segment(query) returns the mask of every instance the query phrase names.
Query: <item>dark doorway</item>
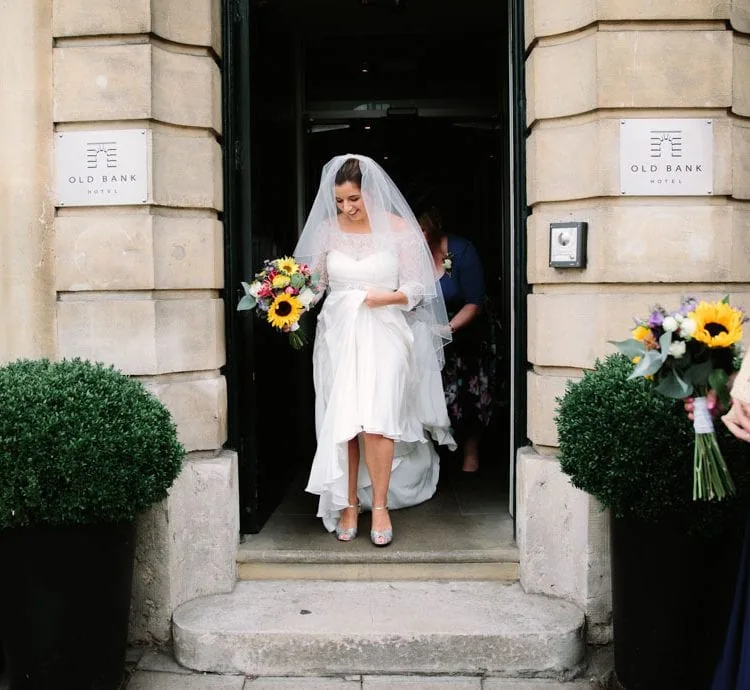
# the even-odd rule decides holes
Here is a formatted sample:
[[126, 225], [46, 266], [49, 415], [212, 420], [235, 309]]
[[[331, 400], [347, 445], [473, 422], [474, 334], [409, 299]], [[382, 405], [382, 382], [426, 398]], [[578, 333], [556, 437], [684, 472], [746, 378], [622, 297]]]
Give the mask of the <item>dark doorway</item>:
[[[383, 165], [415, 208], [428, 199], [437, 200], [451, 231], [472, 240], [483, 259], [488, 293], [499, 320], [497, 391], [493, 425], [483, 440], [483, 463], [495, 465], [497, 492], [507, 496], [507, 477], [511, 459], [509, 442], [510, 316], [512, 302], [511, 193], [509, 141], [507, 9], [490, 0], [468, 0], [462, 4], [396, 0], [265, 0], [243, 5], [239, 16], [228, 11], [227, 21], [248, 20], [248, 35], [238, 37], [250, 67], [244, 82], [248, 97], [232, 116], [245, 119], [227, 128], [228, 137], [244, 126], [249, 149], [234, 148], [229, 213], [233, 214], [227, 278], [235, 286], [259, 269], [264, 259], [290, 253], [317, 185], [322, 165], [335, 154], [350, 152], [371, 155]], [[240, 451], [242, 532], [257, 532], [278, 504], [293, 477], [308, 468], [314, 452], [313, 398], [309, 351], [294, 354], [277, 334], [246, 316], [228, 313], [230, 410], [230, 443]], [[236, 73], [243, 67], [235, 64], [233, 80], [224, 84], [237, 89]], [[234, 51], [234, 60], [242, 61], [243, 51]]]

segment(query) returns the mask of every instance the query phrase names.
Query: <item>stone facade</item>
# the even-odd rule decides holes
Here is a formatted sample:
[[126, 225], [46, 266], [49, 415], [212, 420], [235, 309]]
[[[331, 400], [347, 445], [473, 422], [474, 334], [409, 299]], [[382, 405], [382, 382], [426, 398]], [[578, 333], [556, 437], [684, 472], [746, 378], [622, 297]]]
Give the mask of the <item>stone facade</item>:
[[[11, 0], [2, 4], [0, 32], [5, 59], [0, 62], [2, 84], [10, 84], [13, 98], [2, 98], [0, 109], [0, 307], [8, 319], [0, 340], [0, 362], [22, 356], [85, 357], [113, 364], [126, 373], [139, 377], [171, 411], [189, 456], [167, 500], [141, 519], [131, 635], [134, 641], [168, 641], [173, 608], [195, 596], [230, 591], [236, 579], [236, 548], [239, 536], [237, 464], [235, 454], [222, 450], [227, 437], [226, 383], [219, 370], [225, 364], [222, 225], [221, 78], [217, 60], [221, 52], [220, 0], [133, 0]], [[55, 207], [52, 170], [54, 132], [145, 128], [149, 141], [149, 203], [141, 206]]]
[[221, 53], [219, 2], [200, 0], [187, 6], [168, 0], [147, 0], [134, 3], [55, 0], [53, 7], [53, 116], [57, 132], [86, 128], [147, 128], [150, 138], [150, 204], [144, 207], [59, 209], [56, 222], [57, 355], [82, 356], [110, 362], [128, 374], [139, 376], [172, 413], [189, 457], [168, 499], [140, 520], [131, 639], [164, 642], [169, 639], [172, 610], [181, 603], [200, 595], [230, 591], [235, 581], [236, 547], [239, 535], [237, 466], [234, 454], [222, 450], [226, 437], [226, 383], [219, 371], [225, 362], [223, 303], [218, 294], [223, 285], [222, 205], [221, 94], [217, 57]]
[[[225, 362], [222, 247], [221, 54], [220, 0], [4, 0], [0, 25], [0, 47], [14, 59], [0, 60], [0, 84], [9, 84], [14, 98], [0, 99], [0, 305], [7, 327], [0, 330], [0, 362], [23, 356], [83, 356], [106, 361], [143, 380], [173, 413], [189, 456], [169, 499], [142, 517], [132, 627], [134, 641], [166, 641], [173, 608], [195, 596], [231, 590], [235, 580], [235, 554], [239, 528], [236, 456], [223, 450], [227, 435], [226, 383], [220, 371]], [[687, 289], [708, 296], [723, 294], [730, 282], [736, 301], [750, 307], [750, 111], [750, 0], [526, 0], [527, 90], [527, 193], [533, 212], [528, 221], [528, 409], [528, 434], [533, 444], [518, 455], [518, 537], [523, 588], [569, 599], [587, 611], [590, 639], [605, 642], [609, 635], [608, 519], [592, 499], [571, 487], [556, 463], [555, 402], [568, 381], [612, 349], [605, 341], [623, 336], [631, 316], [655, 301], [671, 302]], [[714, 196], [687, 199], [620, 197], [618, 125], [623, 117], [707, 117], [715, 122]], [[55, 209], [52, 184], [54, 134], [79, 130], [145, 128], [149, 138], [149, 203], [139, 206]], [[569, 220], [589, 222], [589, 265], [584, 271], [548, 268], [548, 223]]]
[[[533, 445], [518, 453], [518, 538], [521, 555], [521, 582], [527, 591], [566, 597], [582, 606], [588, 615], [590, 640], [600, 642], [609, 639], [608, 520], [594, 500], [571, 486], [556, 461], [555, 400], [564, 390], [565, 382], [613, 350], [606, 340], [625, 337], [633, 314], [644, 313], [653, 302], [673, 303], [685, 292], [720, 298], [730, 288], [734, 302], [750, 308], [750, 236], [748, 232], [748, 69], [748, 0], [637, 0], [528, 0], [526, 5], [528, 162], [527, 193], [533, 212], [528, 221], [528, 280], [532, 287], [528, 300], [528, 433]], [[619, 119], [641, 117], [704, 117], [714, 120], [714, 195], [704, 197], [621, 197], [619, 182]], [[588, 221], [588, 268], [564, 271], [548, 267], [549, 222]]]
[[53, 166], [52, 145], [53, 137], [52, 47], [51, 0], [17, 0], [3, 3], [0, 27], [0, 42], [4, 59], [0, 60], [0, 84], [10, 85], [0, 102], [0, 246], [0, 305], [4, 326], [0, 331], [0, 361], [10, 361], [22, 356], [30, 357], [53, 356], [56, 350], [56, 324], [54, 282], [54, 206], [49, 189]]

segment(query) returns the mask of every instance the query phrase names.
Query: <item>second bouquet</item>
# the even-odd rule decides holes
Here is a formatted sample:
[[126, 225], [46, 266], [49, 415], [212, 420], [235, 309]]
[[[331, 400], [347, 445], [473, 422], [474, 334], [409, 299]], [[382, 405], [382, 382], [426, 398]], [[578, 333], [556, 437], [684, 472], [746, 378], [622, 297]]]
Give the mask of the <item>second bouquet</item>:
[[743, 325], [747, 320], [743, 311], [730, 305], [728, 297], [718, 302], [705, 302], [690, 298], [684, 299], [678, 309], [670, 312], [657, 304], [646, 319], [637, 319], [630, 339], [613, 343], [636, 364], [630, 378], [644, 377], [652, 379], [658, 393], [677, 399], [694, 398], [695, 440], [693, 483], [693, 500], [720, 500], [735, 492], [735, 486], [717, 442], [711, 413], [706, 398], [712, 390], [726, 410], [730, 408], [728, 381], [742, 354]]

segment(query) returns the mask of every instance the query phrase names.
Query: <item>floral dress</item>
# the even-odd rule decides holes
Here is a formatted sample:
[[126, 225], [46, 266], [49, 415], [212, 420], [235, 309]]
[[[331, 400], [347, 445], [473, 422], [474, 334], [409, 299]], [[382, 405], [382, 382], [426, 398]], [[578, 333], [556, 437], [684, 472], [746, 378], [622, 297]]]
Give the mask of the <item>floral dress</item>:
[[496, 371], [496, 359], [492, 325], [486, 309], [485, 290], [481, 261], [472, 243], [460, 237], [448, 235], [448, 251], [452, 267], [441, 277], [440, 282], [450, 319], [467, 304], [475, 304], [483, 308], [483, 312], [470, 324], [453, 333], [453, 341], [446, 349], [446, 361], [443, 373], [443, 383], [452, 429], [460, 435], [489, 426], [492, 414], [494, 387]]

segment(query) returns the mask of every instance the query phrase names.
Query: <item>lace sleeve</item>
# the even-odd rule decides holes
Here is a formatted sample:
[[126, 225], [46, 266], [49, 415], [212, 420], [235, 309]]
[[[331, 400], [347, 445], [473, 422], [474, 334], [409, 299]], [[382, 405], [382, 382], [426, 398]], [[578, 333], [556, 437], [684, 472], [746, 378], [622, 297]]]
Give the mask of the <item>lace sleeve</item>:
[[425, 285], [423, 285], [423, 272], [421, 268], [421, 260], [422, 248], [420, 244], [421, 238], [414, 233], [404, 230], [396, 232], [399, 269], [399, 290], [407, 296], [407, 304], [400, 307], [406, 311], [414, 309], [420, 302], [425, 294]]
[[322, 298], [324, 296], [328, 286], [329, 279], [327, 267], [327, 253], [323, 253], [318, 256], [315, 265], [311, 266], [312, 275], [318, 277], [318, 291], [312, 304], [317, 304]]

